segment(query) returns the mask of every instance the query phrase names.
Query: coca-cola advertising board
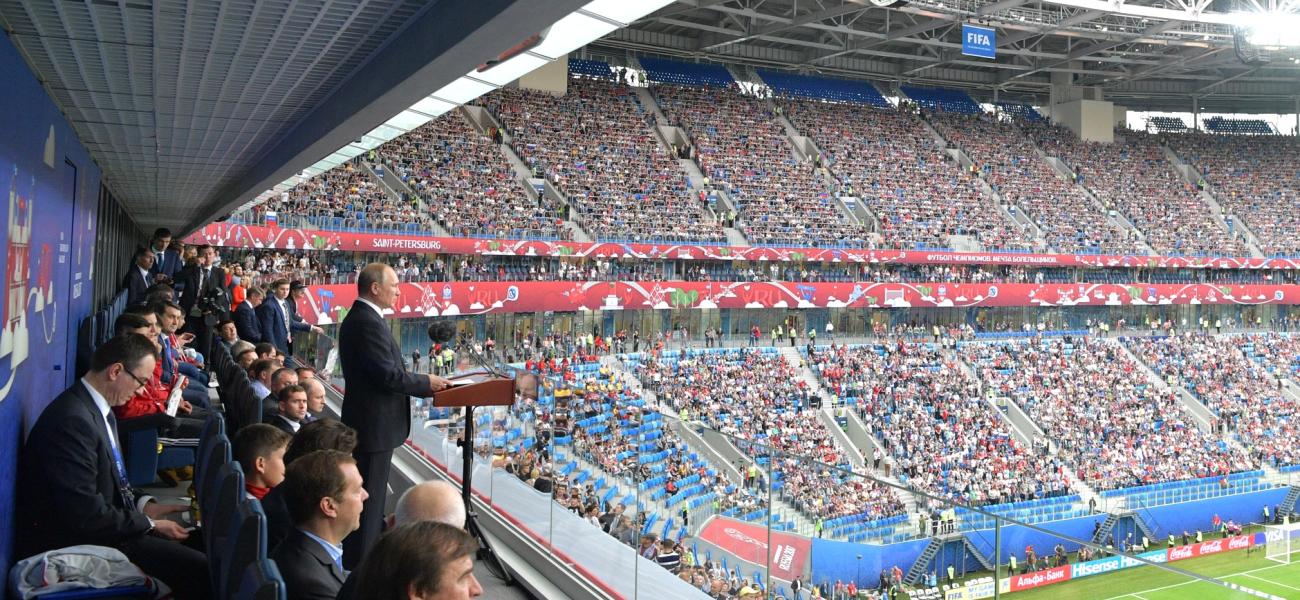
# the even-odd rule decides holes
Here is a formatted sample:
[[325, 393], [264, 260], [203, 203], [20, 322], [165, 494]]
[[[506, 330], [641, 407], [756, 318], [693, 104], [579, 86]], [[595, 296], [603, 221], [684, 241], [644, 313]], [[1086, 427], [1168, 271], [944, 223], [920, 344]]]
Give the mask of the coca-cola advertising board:
[[1167, 549], [1168, 562], [1188, 559], [1217, 554], [1228, 551], [1245, 549], [1255, 545], [1254, 535], [1244, 535], [1206, 541], [1200, 543]]
[[[723, 517], [713, 517], [700, 532], [699, 538], [710, 543], [740, 559], [759, 566], [768, 566], [769, 531], [760, 525]], [[788, 582], [803, 575], [811, 550], [811, 541], [804, 537], [773, 531], [770, 535], [771, 576]]]

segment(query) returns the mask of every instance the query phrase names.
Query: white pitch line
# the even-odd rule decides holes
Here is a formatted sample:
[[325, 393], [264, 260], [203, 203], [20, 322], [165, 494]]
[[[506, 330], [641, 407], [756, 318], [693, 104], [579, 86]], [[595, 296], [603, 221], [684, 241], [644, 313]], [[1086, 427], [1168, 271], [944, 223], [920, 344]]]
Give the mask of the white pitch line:
[[1264, 579], [1250, 574], [1244, 573], [1240, 576], [1247, 577], [1261, 581], [1269, 584], [1278, 586], [1297, 591], [1300, 591], [1300, 588], [1288, 585], [1278, 582]]
[[[1105, 600], [1117, 600], [1136, 596], [1140, 593], [1152, 592], [1175, 588], [1200, 582], [1202, 580], [1193, 580], [1184, 582], [1156, 588], [1141, 590], [1135, 593], [1131, 593], [1110, 597]], [[1224, 579], [1235, 576], [1265, 571], [1280, 567], [1289, 566], [1289, 565], [1280, 564], [1231, 574], [1218, 577], [1218, 579]]]

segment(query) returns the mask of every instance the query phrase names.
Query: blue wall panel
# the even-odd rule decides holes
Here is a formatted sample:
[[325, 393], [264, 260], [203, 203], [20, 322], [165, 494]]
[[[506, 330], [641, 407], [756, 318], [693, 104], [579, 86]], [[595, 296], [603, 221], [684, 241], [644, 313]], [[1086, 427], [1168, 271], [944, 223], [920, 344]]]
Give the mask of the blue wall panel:
[[[1027, 545], [1033, 545], [1039, 556], [1046, 556], [1058, 542], [1064, 544], [1067, 550], [1072, 552], [1078, 549], [1078, 544], [1068, 542], [1050, 533], [1040, 532], [1021, 525], [1009, 525], [1001, 528], [1001, 552], [999, 563], [1006, 563], [1010, 554], [1014, 552], [1020, 562], [1024, 560], [1024, 550]], [[1105, 514], [1038, 524], [1036, 525], [1051, 532], [1089, 541], [1092, 536], [1094, 524], [1105, 520]], [[988, 557], [992, 557], [995, 544], [995, 531], [991, 529], [969, 532], [964, 535], [974, 546]]]
[[1233, 520], [1241, 524], [1259, 521], [1262, 517], [1262, 509], [1266, 504], [1272, 514], [1277, 504], [1285, 498], [1288, 488], [1283, 487], [1274, 490], [1187, 502], [1137, 510], [1135, 511], [1154, 532], [1157, 537], [1153, 542], [1164, 540], [1171, 531], [1178, 537], [1184, 530], [1193, 534], [1198, 530], [1209, 532], [1212, 528], [1211, 520], [1216, 513], [1223, 521]]
[[[0, 565], [6, 572], [12, 563], [13, 503], [17, 454], [23, 434], [53, 397], [70, 384], [75, 325], [90, 312], [90, 266], [101, 174], [53, 102], [48, 97], [7, 36], [0, 36], [0, 80], [6, 83], [0, 99], [0, 200], [0, 271], [5, 279], [0, 284], [0, 545]], [[0, 600], [5, 596], [4, 586], [0, 586]]]

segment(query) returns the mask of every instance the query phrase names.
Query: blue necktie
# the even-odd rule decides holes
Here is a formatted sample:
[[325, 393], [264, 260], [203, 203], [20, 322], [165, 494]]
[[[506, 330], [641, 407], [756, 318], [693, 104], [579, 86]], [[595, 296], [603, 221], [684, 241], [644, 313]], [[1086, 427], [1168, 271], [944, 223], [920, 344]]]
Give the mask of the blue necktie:
[[170, 385], [172, 381], [172, 375], [175, 369], [169, 338], [165, 334], [162, 338], [162, 344], [163, 348], [162, 355], [163, 366], [161, 378], [162, 382]]

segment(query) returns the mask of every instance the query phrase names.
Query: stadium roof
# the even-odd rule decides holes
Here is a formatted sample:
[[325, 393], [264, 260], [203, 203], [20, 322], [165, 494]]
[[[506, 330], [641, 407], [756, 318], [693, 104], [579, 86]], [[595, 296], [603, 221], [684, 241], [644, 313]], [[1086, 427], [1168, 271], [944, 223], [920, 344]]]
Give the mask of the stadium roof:
[[[621, 30], [611, 33], [592, 46], [592, 52], [655, 54], [840, 76], [862, 77], [886, 84], [919, 83], [971, 89], [979, 99], [990, 100], [996, 88], [1001, 99], [1047, 103], [1052, 73], [1068, 73], [1076, 85], [1101, 87], [1105, 99], [1139, 110], [1191, 111], [1194, 97], [1203, 112], [1295, 113], [1300, 86], [1300, 51], [1243, 44], [1240, 53], [1233, 40], [1244, 11], [1289, 15], [1298, 9], [1290, 2], [1239, 0], [680, 0]], [[961, 23], [992, 25], [997, 31], [997, 59], [991, 60], [961, 55]]]

